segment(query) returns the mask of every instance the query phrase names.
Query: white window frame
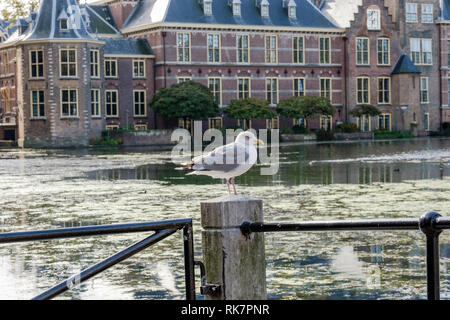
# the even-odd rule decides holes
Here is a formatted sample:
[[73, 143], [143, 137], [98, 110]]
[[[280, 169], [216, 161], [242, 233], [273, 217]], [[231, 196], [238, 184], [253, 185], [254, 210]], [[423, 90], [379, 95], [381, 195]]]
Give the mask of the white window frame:
[[[381, 21], [380, 14], [380, 10], [378, 9], [369, 8], [368, 10], [367, 8], [367, 29], [370, 30], [380, 30], [381, 26], [380, 19]], [[370, 13], [372, 13], [372, 17], [375, 13], [374, 19], [375, 17], [376, 24], [374, 25], [372, 24], [372, 20], [369, 19], [370, 15]]]
[[[421, 11], [422, 9], [421, 16], [421, 22], [424, 23], [433, 23], [434, 21], [434, 8], [433, 4], [428, 3], [426, 4], [421, 4]], [[431, 8], [431, 12], [426, 11], [425, 7], [426, 8]], [[425, 20], [424, 17], [427, 17]]]
[[[147, 117], [146, 96], [146, 90], [133, 90], [133, 115], [135, 118], [142, 117]], [[136, 108], [138, 108], [140, 112], [136, 113], [136, 112]], [[138, 100], [136, 100], [136, 94], [138, 94]], [[142, 114], [142, 107], [144, 111]]]
[[[418, 4], [416, 3], [406, 2], [405, 5], [405, 21], [408, 23], [417, 23], [418, 21]], [[414, 8], [416, 9], [413, 11], [408, 11], [408, 9], [411, 9]], [[415, 19], [409, 19], [409, 17], [412, 17], [415, 16]]]

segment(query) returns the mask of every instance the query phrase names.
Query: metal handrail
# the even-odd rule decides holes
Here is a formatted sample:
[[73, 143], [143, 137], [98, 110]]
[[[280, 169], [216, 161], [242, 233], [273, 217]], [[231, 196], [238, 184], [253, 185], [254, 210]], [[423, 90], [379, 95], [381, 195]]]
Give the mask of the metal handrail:
[[185, 269], [186, 299], [195, 301], [194, 256], [192, 219], [181, 219], [179, 220], [174, 220], [155, 222], [120, 224], [66, 228], [46, 230], [4, 233], [0, 233], [0, 244], [5, 243], [46, 240], [90, 236], [144, 232], [152, 231], [156, 233], [111, 256], [92, 266], [85, 269], [78, 274], [63, 281], [32, 299], [43, 300], [50, 299], [72, 288], [75, 284], [79, 284], [104, 271], [116, 264], [128, 258], [173, 234], [179, 230], [183, 230]]
[[429, 212], [416, 219], [381, 219], [359, 220], [318, 221], [313, 221], [294, 223], [273, 223], [245, 222], [240, 225], [241, 232], [247, 237], [253, 232], [257, 233], [266, 232], [297, 232], [326, 231], [388, 231], [411, 230], [421, 230], [426, 236], [427, 282], [427, 295], [429, 300], [440, 300], [439, 265], [439, 235], [444, 230], [450, 229], [450, 218], [441, 216], [438, 212]]

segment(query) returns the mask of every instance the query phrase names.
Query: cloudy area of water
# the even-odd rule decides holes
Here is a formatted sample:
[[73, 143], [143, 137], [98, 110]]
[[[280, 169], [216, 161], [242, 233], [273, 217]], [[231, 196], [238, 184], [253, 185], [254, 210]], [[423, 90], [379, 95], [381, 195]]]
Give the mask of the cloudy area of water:
[[[200, 202], [226, 194], [227, 186], [208, 177], [185, 176], [186, 172], [176, 170], [170, 159], [170, 152], [153, 152], [146, 148], [133, 149], [71, 150], [0, 150], [0, 232], [57, 228], [74, 226], [194, 218], [195, 258], [201, 261]], [[275, 176], [260, 176], [260, 165], [236, 180], [238, 192], [243, 195], [264, 200], [264, 215], [267, 222], [285, 222], [332, 219], [415, 218], [430, 210], [437, 211], [446, 216], [450, 215], [450, 139], [415, 139], [417, 140], [307, 144], [286, 144], [280, 146], [280, 169]], [[269, 299], [426, 299], [425, 238], [420, 232], [398, 232], [284, 233], [266, 234], [267, 286]], [[0, 299], [29, 299], [62, 280], [144, 238], [147, 234], [118, 235], [0, 245]], [[184, 270], [182, 236], [179, 232], [62, 295], [61, 299], [184, 299]], [[440, 237], [442, 298], [450, 298], [450, 232], [446, 231]], [[200, 283], [197, 275], [197, 292]]]

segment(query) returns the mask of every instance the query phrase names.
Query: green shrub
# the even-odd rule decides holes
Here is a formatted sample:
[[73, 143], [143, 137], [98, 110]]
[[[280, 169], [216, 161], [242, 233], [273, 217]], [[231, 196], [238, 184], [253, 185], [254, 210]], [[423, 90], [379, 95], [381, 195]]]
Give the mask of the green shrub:
[[308, 134], [309, 130], [304, 126], [306, 125], [294, 125], [292, 128], [293, 133], [296, 134]]
[[336, 131], [342, 133], [354, 133], [359, 132], [359, 130], [357, 124], [353, 123], [343, 123], [336, 126]]
[[381, 130], [377, 130], [379, 131], [375, 131], [374, 134], [375, 139], [396, 139], [411, 138], [414, 136], [408, 131], [395, 131]]
[[320, 130], [316, 132], [316, 136], [318, 141], [329, 141], [334, 140], [334, 133], [330, 131], [322, 130]]
[[446, 122], [444, 123], [443, 124], [443, 135], [450, 136], [450, 122]]

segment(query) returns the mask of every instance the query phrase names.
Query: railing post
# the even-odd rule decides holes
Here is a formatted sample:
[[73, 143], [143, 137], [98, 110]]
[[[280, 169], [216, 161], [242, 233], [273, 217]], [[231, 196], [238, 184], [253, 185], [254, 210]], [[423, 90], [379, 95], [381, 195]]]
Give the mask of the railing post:
[[264, 233], [253, 233], [247, 236], [243, 235], [239, 227], [244, 221], [255, 222], [263, 222], [262, 200], [257, 200], [236, 196], [226, 196], [206, 201], [201, 203], [201, 221], [203, 229], [202, 234], [202, 245], [203, 257], [206, 270], [206, 283], [220, 286], [220, 290], [213, 296], [206, 296], [207, 300], [263, 300], [267, 298], [266, 285]]
[[185, 278], [186, 296], [186, 300], [196, 300], [195, 287], [194, 257], [193, 231], [192, 223], [188, 223], [183, 229], [184, 254], [185, 262]]
[[420, 228], [422, 232], [426, 235], [426, 250], [427, 272], [427, 292], [428, 300], [440, 300], [440, 276], [439, 265], [440, 261], [439, 254], [439, 235], [442, 231], [435, 228], [435, 223], [437, 218], [441, 217], [440, 213], [434, 212], [428, 212], [420, 217]]

